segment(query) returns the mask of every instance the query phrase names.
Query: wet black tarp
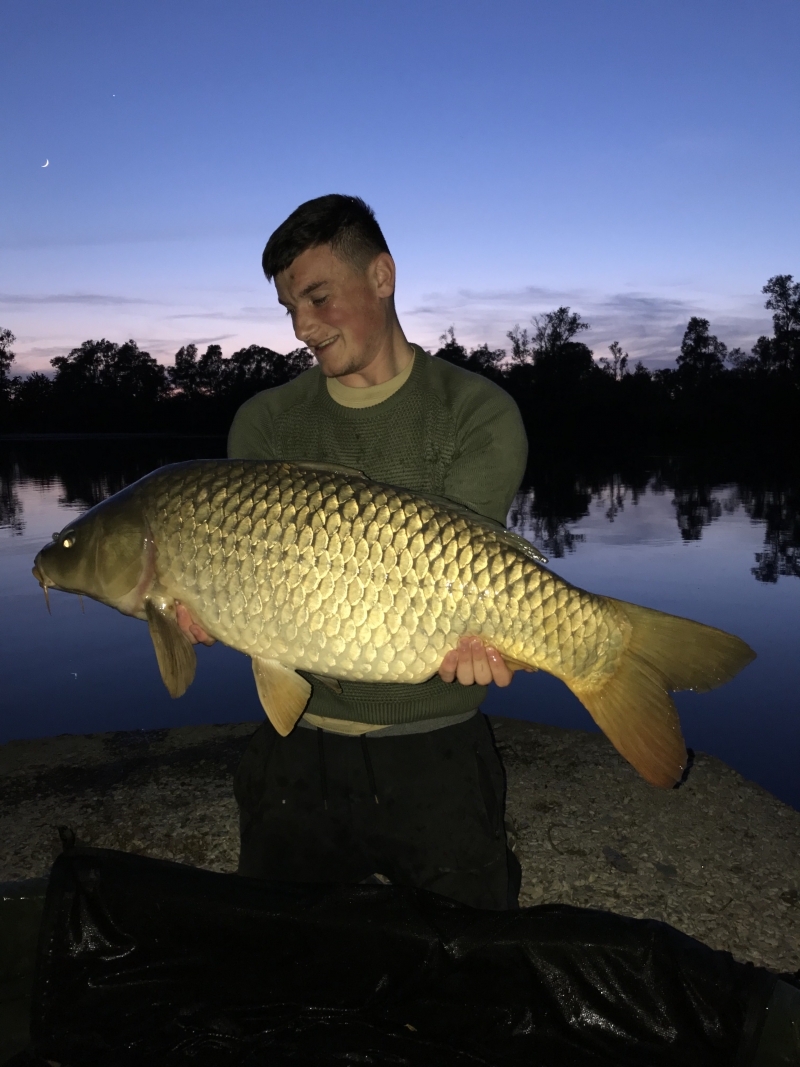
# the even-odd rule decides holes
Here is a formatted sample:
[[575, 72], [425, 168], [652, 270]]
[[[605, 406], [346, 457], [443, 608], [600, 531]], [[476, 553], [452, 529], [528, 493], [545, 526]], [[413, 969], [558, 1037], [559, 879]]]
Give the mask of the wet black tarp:
[[564, 906], [540, 906], [513, 913], [476, 911], [423, 891], [377, 886], [302, 886], [261, 882], [105, 850], [78, 849], [60, 856], [53, 869], [45, 908], [34, 997], [33, 1030], [39, 1054], [72, 1067], [122, 1067], [188, 1064], [204, 1067], [323, 1067], [346, 1064], [446, 1067], [473, 1065], [620, 1067], [627, 1065], [703, 1067], [750, 1064], [760, 1018], [775, 981], [770, 974], [713, 951], [665, 925]]

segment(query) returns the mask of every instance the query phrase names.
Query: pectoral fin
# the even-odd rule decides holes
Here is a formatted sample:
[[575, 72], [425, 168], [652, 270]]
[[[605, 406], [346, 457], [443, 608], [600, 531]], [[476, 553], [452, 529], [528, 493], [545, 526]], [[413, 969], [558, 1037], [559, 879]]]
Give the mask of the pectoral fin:
[[332, 677], [316, 674], [312, 674], [313, 678], [320, 683], [323, 684], [337, 694], [341, 695], [343, 692], [341, 685], [337, 679]]
[[174, 613], [165, 605], [159, 605], [148, 599], [145, 603], [145, 612], [162, 679], [172, 698], [181, 697], [193, 680], [196, 667], [196, 655], [191, 641], [178, 625]]
[[281, 736], [287, 736], [291, 731], [302, 714], [311, 694], [311, 685], [293, 670], [276, 661], [252, 657], [253, 671], [260, 700], [269, 720]]

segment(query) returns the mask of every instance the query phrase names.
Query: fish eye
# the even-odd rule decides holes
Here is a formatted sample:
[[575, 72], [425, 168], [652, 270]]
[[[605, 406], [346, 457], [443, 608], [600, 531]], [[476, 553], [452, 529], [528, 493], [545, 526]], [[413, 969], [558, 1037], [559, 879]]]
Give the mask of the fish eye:
[[61, 542], [61, 546], [66, 549], [70, 548], [74, 545], [75, 541], [74, 534], [71, 532], [64, 536]]

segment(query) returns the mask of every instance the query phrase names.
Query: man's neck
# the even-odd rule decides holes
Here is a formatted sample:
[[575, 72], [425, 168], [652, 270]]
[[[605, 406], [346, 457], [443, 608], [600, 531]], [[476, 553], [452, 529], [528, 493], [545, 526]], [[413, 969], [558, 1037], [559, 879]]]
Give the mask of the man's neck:
[[399, 323], [395, 323], [390, 336], [381, 347], [372, 361], [359, 371], [341, 376], [336, 379], [340, 384], [349, 388], [363, 388], [383, 384], [400, 374], [414, 358], [414, 350], [405, 337]]

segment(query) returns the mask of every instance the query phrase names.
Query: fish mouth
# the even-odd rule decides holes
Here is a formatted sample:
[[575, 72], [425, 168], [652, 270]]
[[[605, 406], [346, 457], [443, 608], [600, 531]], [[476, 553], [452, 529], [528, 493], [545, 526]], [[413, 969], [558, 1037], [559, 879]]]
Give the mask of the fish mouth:
[[49, 615], [51, 612], [49, 597], [49, 588], [57, 588], [53, 582], [39, 569], [38, 558], [31, 572], [43, 590]]

